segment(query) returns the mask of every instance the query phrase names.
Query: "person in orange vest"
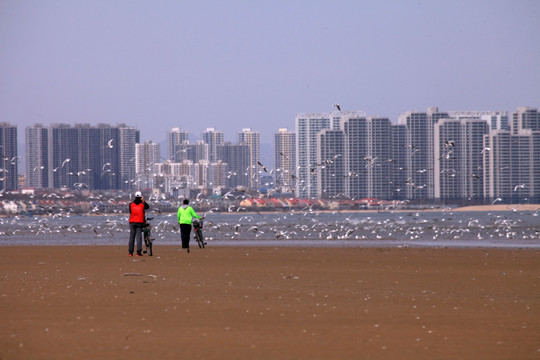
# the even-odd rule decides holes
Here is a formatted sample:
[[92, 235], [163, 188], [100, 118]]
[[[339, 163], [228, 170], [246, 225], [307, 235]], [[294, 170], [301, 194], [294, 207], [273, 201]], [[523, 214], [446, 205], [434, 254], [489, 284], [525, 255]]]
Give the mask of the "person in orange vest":
[[146, 222], [145, 214], [145, 210], [149, 209], [150, 206], [145, 202], [140, 191], [135, 192], [135, 198], [129, 205], [129, 219], [130, 233], [128, 246], [129, 256], [133, 256], [135, 239], [137, 240], [137, 256], [142, 256], [142, 233], [144, 226]]

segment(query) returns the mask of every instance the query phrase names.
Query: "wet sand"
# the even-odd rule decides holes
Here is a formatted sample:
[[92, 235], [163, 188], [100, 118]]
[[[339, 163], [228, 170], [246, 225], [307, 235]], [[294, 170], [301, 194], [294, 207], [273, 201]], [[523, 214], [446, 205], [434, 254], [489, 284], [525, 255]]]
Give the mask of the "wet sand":
[[195, 247], [189, 255], [175, 246], [157, 246], [153, 257], [127, 257], [127, 246], [17, 247], [0, 248], [0, 359], [13, 359], [295, 359], [527, 359], [540, 357], [540, 251], [515, 249], [406, 248], [368, 248], [212, 247], [202, 250]]

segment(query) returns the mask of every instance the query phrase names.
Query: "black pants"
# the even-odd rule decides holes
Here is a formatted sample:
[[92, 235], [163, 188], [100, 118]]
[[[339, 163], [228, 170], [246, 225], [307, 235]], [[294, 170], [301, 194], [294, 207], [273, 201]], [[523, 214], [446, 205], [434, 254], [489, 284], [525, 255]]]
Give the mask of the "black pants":
[[129, 223], [130, 227], [130, 233], [128, 246], [128, 250], [130, 254], [132, 254], [134, 250], [135, 240], [137, 241], [137, 252], [141, 254], [142, 248], [142, 234], [143, 228], [145, 224], [143, 223]]
[[191, 224], [180, 224], [181, 238], [182, 244], [182, 248], [189, 248], [189, 246], [191, 230], [192, 227]]

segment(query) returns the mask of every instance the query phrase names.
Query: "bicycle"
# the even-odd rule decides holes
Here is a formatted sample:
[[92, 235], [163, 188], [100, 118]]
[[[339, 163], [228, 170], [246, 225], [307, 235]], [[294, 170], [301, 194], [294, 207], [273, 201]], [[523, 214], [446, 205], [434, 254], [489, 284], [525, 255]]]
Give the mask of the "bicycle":
[[151, 231], [152, 225], [148, 222], [154, 219], [152, 217], [148, 217], [146, 220], [145, 226], [143, 229], [143, 239], [144, 237], [145, 250], [142, 252], [150, 256], [154, 255], [152, 249], [153, 241], [156, 239], [151, 237]]
[[194, 217], [193, 222], [194, 237], [198, 244], [199, 248], [205, 248], [206, 243], [207, 244], [204, 240], [204, 236], [202, 232], [203, 224], [203, 219], [199, 219], [195, 218]]

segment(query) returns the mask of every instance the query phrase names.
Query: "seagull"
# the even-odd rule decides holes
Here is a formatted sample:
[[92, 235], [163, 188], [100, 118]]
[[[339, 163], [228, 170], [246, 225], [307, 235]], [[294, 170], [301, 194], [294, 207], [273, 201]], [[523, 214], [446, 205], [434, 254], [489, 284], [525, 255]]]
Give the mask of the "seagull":
[[340, 104], [337, 104], [337, 103], [332, 106], [336, 108], [337, 108], [338, 111], [342, 111], [341, 110]]
[[494, 199], [494, 201], [492, 203], [493, 206], [496, 202], [501, 201], [502, 201], [502, 198], [498, 198]]
[[[374, 163], [378, 157], [364, 156], [363, 159], [364, 160], [368, 162], [368, 165], [373, 165]], [[367, 168], [367, 165], [366, 166]]]
[[62, 163], [61, 167], [65, 167], [63, 166], [71, 160], [70, 158], [66, 158]]
[[454, 141], [452, 141], [446, 140], [445, 143], [446, 147], [454, 147], [455, 145]]
[[260, 161], [257, 161], [258, 165], [262, 167], [265, 172], [268, 172], [267, 167], [266, 169], [266, 165], [265, 167]]
[[88, 187], [89, 186], [84, 183], [77, 182], [73, 184], [74, 189], [75, 188], [77, 188], [81, 189], [85, 187], [88, 188]]
[[110, 139], [107, 143], [107, 148], [111, 149], [113, 148], [113, 144], [112, 144], [114, 139]]
[[524, 189], [526, 186], [526, 184], [518, 184], [520, 185], [516, 185], [514, 189], [514, 191], [516, 191], [520, 188]]
[[414, 186], [414, 182], [413, 184], [412, 179], [410, 176], [405, 182], [405, 184], [412, 186]]
[[492, 149], [490, 147], [486, 147], [481, 151], [481, 155], [482, 154], [486, 151], [490, 151]]

